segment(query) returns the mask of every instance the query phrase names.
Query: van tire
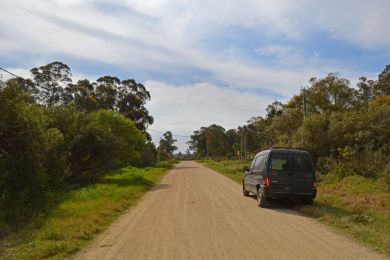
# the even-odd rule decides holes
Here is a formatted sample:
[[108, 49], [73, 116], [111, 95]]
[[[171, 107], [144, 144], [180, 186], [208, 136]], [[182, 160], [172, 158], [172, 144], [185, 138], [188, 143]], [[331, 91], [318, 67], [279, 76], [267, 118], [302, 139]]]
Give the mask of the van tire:
[[257, 192], [257, 202], [258, 206], [264, 208], [268, 206], [267, 199], [268, 198], [265, 198], [262, 194], [261, 189], [258, 189]]
[[245, 183], [243, 182], [242, 188], [242, 192], [244, 196], [249, 196], [249, 192], [247, 191], [245, 187]]

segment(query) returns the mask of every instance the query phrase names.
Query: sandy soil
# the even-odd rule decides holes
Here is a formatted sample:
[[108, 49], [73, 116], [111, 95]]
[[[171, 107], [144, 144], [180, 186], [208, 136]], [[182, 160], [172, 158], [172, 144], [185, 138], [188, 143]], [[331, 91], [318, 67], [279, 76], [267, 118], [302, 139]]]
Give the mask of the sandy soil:
[[259, 208], [256, 204], [256, 199], [241, 196], [241, 186], [229, 179], [195, 162], [182, 162], [166, 175], [160, 184], [156, 185], [142, 200], [139, 205], [131, 209], [102, 234], [87, 248], [76, 256], [77, 259], [263, 259], [388, 259], [367, 248], [353, 242], [311, 219], [302, 216], [285, 205], [277, 205], [268, 209]]

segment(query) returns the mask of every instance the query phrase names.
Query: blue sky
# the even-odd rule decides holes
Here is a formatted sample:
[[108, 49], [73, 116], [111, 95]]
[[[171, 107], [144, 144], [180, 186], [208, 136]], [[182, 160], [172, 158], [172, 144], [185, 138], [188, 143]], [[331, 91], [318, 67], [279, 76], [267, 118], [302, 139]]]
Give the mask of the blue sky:
[[[243, 125], [250, 117], [264, 115], [265, 107], [274, 100], [286, 101], [313, 77], [322, 77], [330, 72], [338, 72], [353, 83], [362, 75], [375, 79], [390, 60], [390, 3], [386, 0], [359, 1], [345, 0], [314, 1], [304, 0], [285, 1], [279, 0], [227, 0], [223, 1], [209, 0], [190, 1], [158, 0], [143, 1], [133, 0], [57, 0], [45, 1], [16, 0], [3, 2], [0, 11], [0, 66], [23, 76], [29, 76], [29, 69], [58, 59], [71, 67], [75, 80], [85, 78], [93, 80], [102, 75], [113, 75], [123, 79], [132, 78], [145, 84], [153, 97], [147, 108], [156, 119], [151, 128], [162, 132], [169, 130], [179, 135], [189, 135], [195, 130], [216, 122], [228, 129]], [[185, 138], [178, 137], [181, 151], [186, 150]], [[160, 135], [152, 132], [154, 140], [158, 142]]]

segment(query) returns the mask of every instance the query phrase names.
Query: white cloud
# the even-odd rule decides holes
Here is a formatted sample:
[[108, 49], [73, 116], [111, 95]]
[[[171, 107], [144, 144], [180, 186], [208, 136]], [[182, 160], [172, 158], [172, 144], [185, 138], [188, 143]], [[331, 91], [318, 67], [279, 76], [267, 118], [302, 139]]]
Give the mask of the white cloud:
[[[276, 0], [262, 1], [249, 0], [245, 1], [175, 1], [171, 0], [155, 1], [140, 1], [134, 0], [118, 1], [95, 1], [91, 0], [73, 1], [56, 0], [48, 2], [26, 1], [9, 1], [3, 4], [0, 14], [0, 33], [5, 40], [0, 45], [0, 54], [6, 55], [12, 52], [26, 51], [39, 56], [68, 55], [83, 59], [91, 59], [126, 67], [130, 66], [142, 69], [169, 74], [172, 70], [177, 71], [186, 66], [198, 68], [209, 72], [212, 80], [239, 87], [249, 87], [272, 91], [278, 91], [287, 96], [294, 92], [290, 88], [295, 88], [305, 83], [309, 77], [335, 70], [342, 72], [349, 69], [339, 65], [340, 69], [333, 67], [334, 63], [321, 60], [320, 57], [309, 57], [302, 52], [289, 46], [272, 44], [256, 50], [264, 56], [256, 60], [250, 60], [238, 51], [209, 50], [203, 46], [209, 38], [229, 34], [229, 27], [240, 27], [295, 41], [303, 41], [313, 31], [328, 31], [335, 37], [343, 39], [363, 47], [374, 48], [390, 46], [389, 27], [384, 25], [389, 23], [389, 4], [383, 0], [378, 0], [356, 4], [350, 0], [314, 2], [305, 0], [287, 1]], [[272, 56], [279, 62], [272, 68], [263, 62], [266, 56]], [[109, 10], [112, 4], [118, 5], [117, 9]]]

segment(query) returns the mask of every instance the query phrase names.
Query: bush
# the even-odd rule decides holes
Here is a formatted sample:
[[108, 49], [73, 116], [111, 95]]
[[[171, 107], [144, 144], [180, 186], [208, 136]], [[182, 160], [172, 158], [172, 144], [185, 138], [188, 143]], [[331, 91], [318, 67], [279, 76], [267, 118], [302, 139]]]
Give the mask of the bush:
[[84, 126], [76, 124], [79, 128], [78, 133], [70, 143], [69, 150], [70, 155], [68, 161], [71, 175], [66, 179], [72, 183], [86, 183], [94, 180], [101, 176], [107, 170], [133, 164], [140, 159], [142, 150], [144, 149], [145, 138], [136, 127], [132, 121], [112, 111], [104, 110], [100, 110], [90, 114], [87, 119], [82, 121], [89, 122]]
[[0, 126], [0, 219], [5, 219], [7, 222], [18, 223], [28, 218], [42, 205], [46, 203], [49, 188], [47, 187], [49, 178], [45, 167], [46, 155], [50, 147], [48, 140], [51, 133], [47, 129], [47, 119], [42, 108], [36, 104], [30, 103], [29, 95], [21, 91], [15, 86], [10, 86], [0, 90]]

